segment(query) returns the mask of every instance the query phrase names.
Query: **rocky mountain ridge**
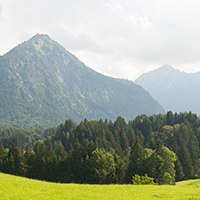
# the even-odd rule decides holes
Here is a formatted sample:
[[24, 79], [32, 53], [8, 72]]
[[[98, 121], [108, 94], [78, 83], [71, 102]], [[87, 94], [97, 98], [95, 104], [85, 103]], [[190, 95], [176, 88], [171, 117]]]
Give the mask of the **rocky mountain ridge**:
[[199, 103], [200, 95], [199, 91], [200, 83], [200, 72], [194, 73], [187, 73], [174, 68], [169, 65], [165, 65], [157, 69], [143, 74], [135, 80], [135, 83], [140, 85], [152, 95], [154, 99], [158, 101], [166, 111], [180, 112], [191, 111], [199, 115], [200, 115], [200, 108]]

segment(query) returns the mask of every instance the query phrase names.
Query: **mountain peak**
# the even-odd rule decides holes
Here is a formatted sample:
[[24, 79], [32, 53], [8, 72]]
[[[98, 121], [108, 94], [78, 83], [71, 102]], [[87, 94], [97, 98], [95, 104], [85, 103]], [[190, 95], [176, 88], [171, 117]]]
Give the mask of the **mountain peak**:
[[0, 102], [0, 125], [16, 125], [20, 127], [27, 126], [47, 128], [61, 123], [66, 119], [71, 119], [75, 122], [79, 122], [85, 118], [90, 119], [109, 119], [114, 120], [119, 115], [128, 120], [132, 119], [136, 116], [142, 114], [150, 115], [164, 112], [163, 108], [141, 87], [131, 82], [127, 85], [127, 81], [112, 78], [104, 76], [87, 67], [79, 60], [58, 43], [45, 34], [37, 34], [27, 41], [19, 45], [0, 58], [0, 96], [4, 97]]
[[30, 39], [30, 40], [37, 39], [52, 39], [46, 34], [39, 34], [39, 33], [35, 35], [31, 38]]
[[170, 65], [166, 64], [161, 67], [160, 68], [160, 69], [165, 70], [174, 70], [174, 68]]
[[173, 68], [171, 65], [165, 64], [167, 65], [164, 65], [161, 67], [153, 71], [154, 72], [160, 73], [160, 75], [167, 76], [167, 75], [173, 73], [177, 73], [181, 71], [178, 69]]
[[43, 43], [54, 43], [54, 41], [46, 34], [37, 34], [31, 38], [26, 42], [30, 43], [28, 42], [32, 43], [30, 42], [34, 43], [32, 42], [38, 43], [39, 41], [43, 41]]
[[174, 70], [175, 70], [171, 65], [165, 64], [167, 65], [164, 65], [157, 69], [160, 71], [165, 72], [170, 72]]
[[[40, 54], [45, 55], [50, 53], [53, 49], [53, 48], [57, 47], [57, 51], [59, 48], [60, 50], [62, 46], [58, 44], [58, 43], [54, 41], [46, 34], [37, 34], [31, 38], [27, 41], [25, 41], [17, 46], [15, 47], [4, 55], [7, 56], [15, 54], [23, 56], [25, 56], [25, 54], [28, 56], [36, 54]], [[63, 47], [62, 49], [64, 49]]]
[[[44, 55], [48, 52], [47, 51], [53, 50], [54, 45], [55, 46], [57, 46], [59, 45], [51, 39], [47, 34], [36, 34], [36, 35], [31, 38], [31, 39], [26, 42], [31, 44], [29, 45], [33, 45], [37, 51], [38, 51]], [[53, 44], [56, 43], [57, 45]]]
[[163, 106], [166, 111], [170, 110], [173, 112], [178, 112], [191, 111], [200, 114], [199, 101], [200, 95], [199, 95], [200, 75], [199, 73], [191, 74], [178, 70], [180, 69], [175, 69], [169, 65], [165, 65], [157, 69], [152, 71], [141, 75], [135, 82], [140, 85], [145, 89]]

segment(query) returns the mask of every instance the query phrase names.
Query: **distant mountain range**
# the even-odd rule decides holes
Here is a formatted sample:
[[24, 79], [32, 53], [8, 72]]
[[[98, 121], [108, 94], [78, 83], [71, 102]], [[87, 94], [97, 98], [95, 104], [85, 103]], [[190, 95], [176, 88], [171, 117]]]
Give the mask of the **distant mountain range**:
[[141, 86], [137, 85], [130, 81], [108, 77], [94, 71], [86, 66], [73, 55], [56, 42], [51, 39], [48, 35], [41, 35], [37, 34], [29, 40], [19, 45], [4, 55], [0, 57], [0, 125], [11, 125], [21, 127], [34, 127], [45, 128], [55, 126], [63, 122], [67, 119], [71, 119], [77, 123], [87, 118], [88, 120], [97, 119], [107, 119], [115, 120], [119, 115], [129, 120], [140, 114], [145, 114], [150, 115], [164, 112], [163, 108]]
[[200, 72], [196, 73], [186, 73], [174, 68], [169, 65], [164, 65], [164, 66], [150, 72], [142, 74], [135, 82], [135, 83], [140, 85], [152, 95], [154, 99], [158, 101], [166, 111], [170, 110], [178, 113], [187, 111], [187, 112], [191, 111], [196, 114], [200, 115]]

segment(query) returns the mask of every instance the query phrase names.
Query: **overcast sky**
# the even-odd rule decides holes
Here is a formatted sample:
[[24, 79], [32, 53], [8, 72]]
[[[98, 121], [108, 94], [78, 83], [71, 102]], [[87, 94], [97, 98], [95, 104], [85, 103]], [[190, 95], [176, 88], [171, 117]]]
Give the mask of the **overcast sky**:
[[141, 73], [146, 72], [159, 67], [165, 64], [170, 64], [175, 68], [188, 72], [193, 72], [200, 71], [200, 0], [90, 0], [0, 0], [0, 55], [4, 54], [18, 44], [28, 40], [37, 33], [43, 33], [47, 34], [54, 40], [58, 42], [75, 55], [88, 66], [101, 73], [115, 77], [124, 78], [134, 81]]

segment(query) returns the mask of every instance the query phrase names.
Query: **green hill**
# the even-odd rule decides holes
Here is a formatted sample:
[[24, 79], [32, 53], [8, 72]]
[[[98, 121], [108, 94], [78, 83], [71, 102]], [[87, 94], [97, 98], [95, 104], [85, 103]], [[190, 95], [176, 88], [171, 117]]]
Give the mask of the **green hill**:
[[0, 173], [0, 189], [0, 198], [3, 200], [11, 199], [9, 200], [28, 199], [36, 199], [40, 200], [55, 199], [57, 200], [62, 199], [114, 199], [123, 200], [132, 199], [136, 200], [169, 199], [181, 200], [188, 199], [200, 199], [200, 195], [199, 191], [200, 185], [200, 180], [191, 180], [178, 183], [176, 186], [162, 185], [164, 186], [140, 185], [96, 185], [64, 184], [52, 183], [34, 180], [4, 174]]
[[140, 114], [145, 114], [150, 115], [164, 112], [163, 108], [141, 87], [130, 81], [112, 78], [102, 75], [87, 67], [73, 55], [56, 42], [46, 35], [38, 35], [12, 49], [12, 50], [0, 57], [0, 125], [9, 125], [21, 127], [34, 127], [45, 128], [55, 126], [67, 119], [71, 119], [75, 122], [79, 122], [85, 118], [89, 119], [109, 119], [114, 120], [119, 115], [129, 120]]

